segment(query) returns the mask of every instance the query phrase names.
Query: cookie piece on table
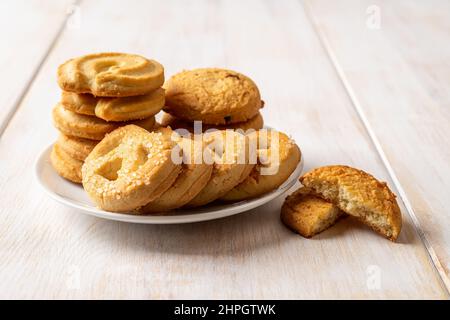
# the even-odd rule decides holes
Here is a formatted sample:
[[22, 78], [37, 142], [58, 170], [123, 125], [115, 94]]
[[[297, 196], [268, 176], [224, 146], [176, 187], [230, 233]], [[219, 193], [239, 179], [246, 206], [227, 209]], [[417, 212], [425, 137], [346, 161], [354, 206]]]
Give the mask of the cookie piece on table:
[[355, 217], [385, 237], [392, 241], [396, 240], [401, 230], [402, 224], [402, 220], [401, 213], [394, 194], [389, 188], [385, 182], [380, 182], [371, 175], [361, 170], [342, 165], [335, 165], [317, 168], [303, 175], [300, 180], [303, 185], [322, 198], [334, 204], [347, 214]]
[[317, 196], [310, 194], [308, 189], [304, 188], [300, 188], [286, 198], [281, 209], [281, 221], [290, 229], [296, 232], [304, 237], [309, 238], [327, 229], [336, 223], [339, 218], [344, 214], [340, 209], [331, 203]]
[[204, 68], [184, 71], [171, 77], [165, 85], [166, 91], [166, 102], [165, 111], [180, 119], [189, 121], [200, 120], [206, 124], [219, 125], [224, 125], [233, 123], [244, 122], [254, 117], [263, 106], [259, 91], [255, 83], [249, 78], [239, 73], [230, 70], [214, 68]]
[[159, 88], [146, 95], [120, 98], [103, 98], [99, 100], [95, 108], [95, 115], [100, 118], [107, 121], [125, 121], [148, 118], [157, 114], [163, 107], [165, 103], [165, 94], [164, 89]]

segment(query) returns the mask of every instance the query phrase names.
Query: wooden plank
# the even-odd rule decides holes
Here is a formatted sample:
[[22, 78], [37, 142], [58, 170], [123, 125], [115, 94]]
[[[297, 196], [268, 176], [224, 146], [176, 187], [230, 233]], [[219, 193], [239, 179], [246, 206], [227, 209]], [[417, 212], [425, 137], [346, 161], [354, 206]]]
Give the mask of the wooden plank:
[[[401, 194], [424, 237], [436, 265], [449, 289], [450, 287], [450, 217], [448, 193], [450, 189], [450, 92], [448, 88], [450, 81], [450, 65], [448, 59], [450, 55], [450, 3], [446, 1], [413, 2], [409, 1], [350, 1], [338, 4], [327, 1], [309, 1], [311, 16], [332, 57], [361, 117], [365, 121], [374, 141], [400, 189]], [[379, 15], [379, 30], [373, 24], [374, 14]]]
[[2, 71], [0, 82], [2, 93], [0, 97], [0, 104], [2, 108], [0, 115], [0, 135], [12, 116], [24, 93], [27, 89], [57, 36], [64, 25], [67, 15], [73, 7], [70, 0], [59, 1], [53, 0], [44, 2], [35, 0], [0, 1], [0, 27], [2, 31], [0, 46], [0, 67]]
[[228, 67], [248, 74], [258, 83], [266, 103], [263, 113], [267, 124], [293, 135], [303, 150], [307, 170], [324, 164], [343, 163], [362, 168], [391, 183], [387, 174], [301, 6], [297, 1], [228, 1], [183, 1], [159, 2], [129, 1], [126, 6], [105, 0], [82, 3], [83, 21], [80, 29], [64, 33], [48, 58], [0, 141], [0, 153], [9, 155], [1, 158], [0, 185], [2, 206], [0, 210], [0, 297], [51, 298], [391, 298], [446, 298], [447, 294], [403, 206], [404, 228], [398, 243], [391, 243], [349, 219], [312, 240], [304, 239], [283, 227], [279, 220], [280, 199], [244, 214], [220, 220], [188, 225], [135, 225], [102, 220], [80, 214], [49, 199], [32, 179], [32, 166], [40, 151], [55, 139], [56, 131], [51, 127], [50, 111], [60, 94], [53, 75], [58, 65], [73, 56], [94, 51], [113, 50], [140, 53], [161, 61], [170, 75], [182, 69], [204, 66]]

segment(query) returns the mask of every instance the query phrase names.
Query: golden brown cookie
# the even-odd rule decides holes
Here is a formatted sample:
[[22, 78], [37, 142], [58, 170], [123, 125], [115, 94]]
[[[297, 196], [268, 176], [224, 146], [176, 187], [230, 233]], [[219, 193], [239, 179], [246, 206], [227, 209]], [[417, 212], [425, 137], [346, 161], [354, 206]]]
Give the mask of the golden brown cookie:
[[62, 92], [61, 104], [67, 109], [76, 113], [88, 115], [94, 115], [106, 121], [125, 121], [148, 118], [158, 113], [164, 105], [165, 97], [163, 88], [160, 88], [146, 95], [120, 98], [97, 98], [89, 94], [79, 94], [71, 92]]
[[213, 151], [213, 170], [210, 179], [207, 184], [198, 195], [187, 204], [188, 207], [195, 207], [207, 204], [221, 197], [247, 177], [254, 165], [249, 163], [247, 148], [248, 142], [248, 138], [244, 135], [232, 130], [225, 130], [205, 133], [203, 138], [207, 147]]
[[68, 60], [58, 68], [58, 83], [62, 90], [78, 93], [89, 93], [95, 96], [106, 97], [121, 97], [141, 95], [145, 95], [162, 86], [164, 82], [164, 70], [162, 65], [153, 60], [149, 60], [139, 55], [120, 53], [99, 53], [97, 54], [91, 54]]
[[164, 89], [160, 88], [146, 95], [120, 98], [103, 98], [99, 100], [95, 108], [95, 115], [98, 117], [107, 121], [125, 121], [148, 118], [148, 117], [156, 115], [162, 108], [165, 102], [165, 96]]
[[57, 104], [54, 108], [52, 114], [55, 127], [66, 135], [93, 140], [100, 140], [108, 133], [119, 127], [129, 124], [135, 124], [147, 130], [152, 130], [155, 125], [155, 120], [153, 116], [146, 119], [130, 122], [108, 122], [96, 117], [79, 114], [66, 109], [61, 104]]
[[[240, 129], [246, 131], [250, 129], [257, 130], [262, 129], [264, 125], [263, 117], [259, 111], [255, 116], [247, 121], [243, 122], [233, 123], [226, 125], [214, 125], [202, 124], [202, 132], [209, 130], [214, 128], [219, 130], [234, 129]], [[165, 127], [170, 126], [174, 130], [181, 129], [185, 129], [192, 133], [194, 132], [194, 123], [189, 121], [185, 121], [169, 114], [164, 112], [162, 118], [161, 122], [161, 126]]]
[[255, 197], [271, 191], [279, 187], [292, 173], [296, 168], [300, 161], [301, 157], [301, 153], [299, 148], [294, 141], [284, 134], [275, 130], [262, 129], [249, 134], [248, 137], [251, 145], [256, 146], [257, 156], [257, 164], [246, 179], [223, 196], [222, 195], [221, 200], [228, 201], [238, 201]]
[[334, 165], [317, 168], [307, 173], [300, 178], [301, 183], [322, 198], [333, 203], [343, 211], [348, 214], [355, 217], [376, 231], [392, 241], [396, 240], [400, 232], [402, 224], [401, 213], [397, 203], [396, 198], [385, 182], [380, 182], [371, 175], [361, 170], [341, 165]]
[[144, 213], [149, 213], [166, 212], [183, 206], [195, 197], [206, 185], [210, 179], [213, 167], [214, 165], [205, 163], [202, 158], [204, 152], [211, 152], [208, 148], [204, 148], [201, 141], [197, 142], [187, 138], [182, 138], [179, 144], [182, 151], [182, 168], [180, 173], [172, 186], [158, 198], [144, 206], [140, 211]]
[[191, 121], [200, 120], [207, 124], [217, 125], [244, 122], [254, 117], [263, 106], [258, 88], [251, 79], [239, 73], [229, 70], [214, 68], [205, 68], [181, 72], [171, 77], [165, 85], [166, 91], [166, 105], [164, 110], [180, 119]]
[[154, 132], [149, 132], [135, 125], [129, 125], [120, 128], [107, 135], [93, 150], [86, 159], [82, 168], [83, 186], [90, 197], [100, 208], [110, 211], [124, 212], [134, 210], [157, 198], [162, 194], [173, 184], [181, 169], [181, 165], [171, 161], [172, 149], [177, 145], [172, 139], [173, 130], [164, 128]]
[[60, 176], [73, 182], [77, 183], [81, 183], [82, 179], [81, 170], [83, 163], [82, 161], [72, 158], [59, 147], [58, 144], [54, 144], [50, 157], [50, 161], [53, 167]]
[[93, 140], [73, 137], [65, 135], [61, 132], [56, 143], [60, 149], [73, 158], [81, 161], [85, 161], [84, 160], [98, 143], [98, 140]]
[[310, 194], [308, 189], [304, 188], [300, 188], [286, 198], [281, 209], [281, 220], [287, 227], [303, 236], [304, 237], [309, 238], [327, 229], [336, 223], [339, 218], [344, 214], [340, 209], [333, 204], [317, 196]]

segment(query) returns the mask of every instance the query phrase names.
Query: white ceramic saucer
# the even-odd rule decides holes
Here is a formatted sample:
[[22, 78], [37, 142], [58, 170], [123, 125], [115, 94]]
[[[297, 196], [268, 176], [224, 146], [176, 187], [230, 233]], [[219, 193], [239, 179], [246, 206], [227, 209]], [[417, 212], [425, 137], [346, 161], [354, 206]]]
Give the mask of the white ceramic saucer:
[[117, 213], [105, 211], [97, 208], [89, 198], [82, 186], [68, 181], [58, 175], [53, 168], [50, 162], [51, 146], [48, 146], [40, 155], [35, 164], [35, 174], [39, 183], [51, 197], [61, 203], [78, 210], [83, 213], [106, 219], [135, 223], [152, 224], [165, 224], [188, 223], [211, 220], [229, 216], [244, 212], [264, 204], [283, 194], [297, 182], [300, 176], [303, 168], [303, 155], [301, 161], [295, 170], [291, 175], [278, 189], [254, 199], [242, 201], [230, 204], [214, 204], [201, 208], [177, 210], [170, 214], [160, 215], [135, 215], [123, 213]]

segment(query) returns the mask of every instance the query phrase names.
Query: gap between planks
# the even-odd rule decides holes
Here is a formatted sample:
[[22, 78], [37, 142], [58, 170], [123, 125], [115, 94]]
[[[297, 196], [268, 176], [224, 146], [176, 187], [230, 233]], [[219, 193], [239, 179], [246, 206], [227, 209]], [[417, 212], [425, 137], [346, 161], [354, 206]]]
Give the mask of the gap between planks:
[[[2, 137], [8, 126], [11, 122], [14, 116], [17, 112], [22, 102], [40, 71], [45, 62], [61, 36], [70, 17], [70, 13], [67, 13], [51, 42], [31, 74], [28, 80], [25, 85], [21, 91], [18, 95], [13, 104], [13, 108], [10, 109], [4, 120], [0, 125], [0, 138]], [[76, 0], [70, 3], [71, 6], [79, 6], [83, 0]]]
[[309, 6], [308, 1], [301, 1], [302, 6], [314, 31], [318, 37], [323, 48], [331, 62], [338, 77], [350, 100], [352, 105], [361, 121], [372, 143], [375, 148], [380, 159], [388, 173], [406, 209], [414, 224], [414, 226], [421, 240], [427, 251], [431, 261], [442, 282], [448, 296], [450, 296], [450, 280], [446, 274], [444, 269], [434, 249], [426, 237], [422, 227], [404, 189], [396, 175], [394, 170], [387, 157], [367, 117], [364, 112], [362, 107], [335, 54], [326, 36], [318, 27], [318, 22], [314, 15], [312, 8]]

